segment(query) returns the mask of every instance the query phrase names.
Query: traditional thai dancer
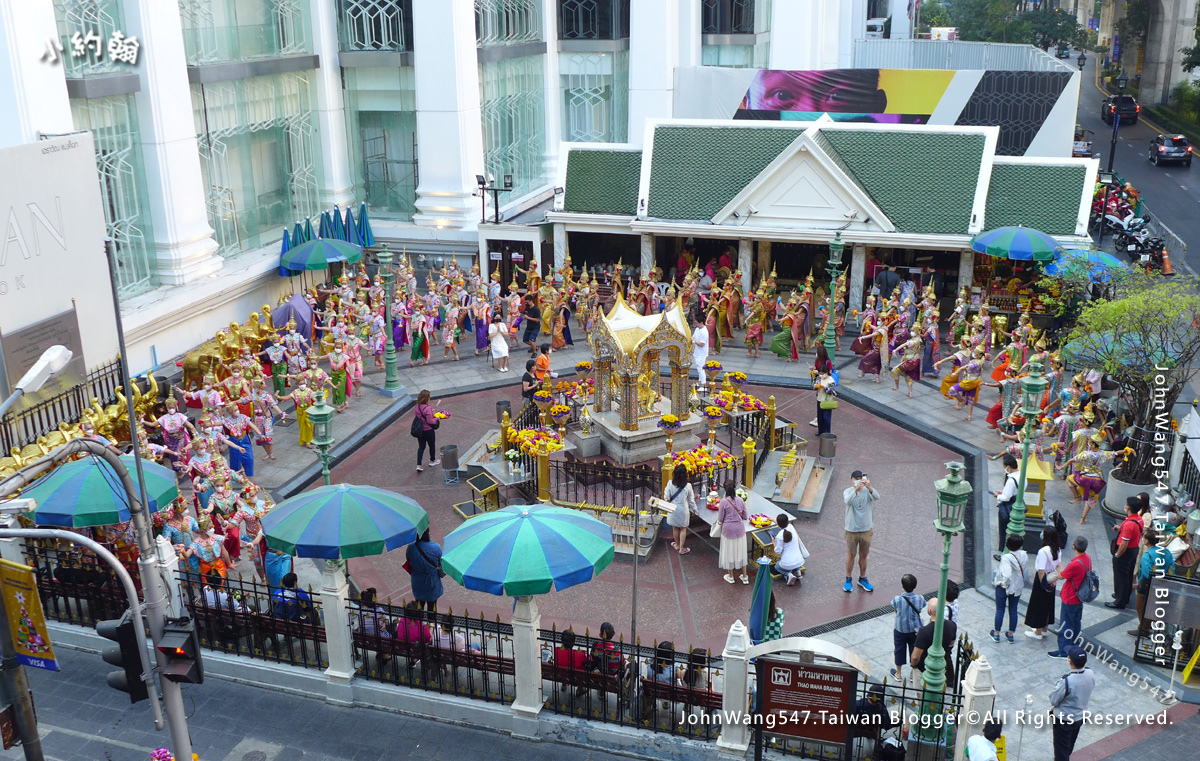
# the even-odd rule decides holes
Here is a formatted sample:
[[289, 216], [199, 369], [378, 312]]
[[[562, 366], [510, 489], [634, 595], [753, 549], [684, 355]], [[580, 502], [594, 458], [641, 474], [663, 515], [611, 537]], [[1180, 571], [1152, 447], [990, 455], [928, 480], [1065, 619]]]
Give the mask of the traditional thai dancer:
[[328, 360], [330, 368], [330, 381], [332, 385], [332, 399], [337, 412], [343, 412], [348, 406], [347, 389], [350, 358], [345, 351], [344, 339], [337, 339], [334, 343], [332, 352], [322, 357]]
[[290, 400], [294, 403], [297, 418], [299, 437], [299, 445], [306, 448], [313, 449], [313, 427], [308, 415], [308, 410], [317, 403], [319, 397], [317, 392], [309, 386], [307, 378], [301, 377], [298, 386], [290, 394], [283, 396], [280, 400]]
[[887, 322], [881, 322], [870, 331], [860, 335], [860, 340], [865, 341], [869, 347], [867, 351], [861, 358], [858, 366], [860, 378], [866, 375], [875, 375], [874, 382], [880, 383], [883, 370], [890, 362], [890, 346], [888, 334], [889, 330]]
[[1103, 451], [1099, 449], [1104, 438], [1098, 433], [1086, 439], [1086, 450], [1061, 464], [1060, 469], [1072, 469], [1066, 479], [1077, 499], [1071, 501], [1076, 504], [1081, 497], [1084, 504], [1080, 524], [1084, 524], [1089, 513], [1098, 503], [1099, 496], [1106, 484], [1102, 476], [1102, 465], [1124, 451]]
[[569, 323], [572, 314], [567, 296], [560, 296], [554, 308], [554, 323], [552, 339], [552, 349], [561, 350], [573, 346], [573, 342], [570, 330]]
[[264, 460], [276, 460], [273, 451], [273, 427], [275, 416], [279, 416], [281, 421], [286, 420], [286, 413], [282, 412], [275, 397], [266, 389], [262, 378], [254, 380], [254, 388], [251, 398], [253, 414], [251, 418], [260, 431], [260, 435], [255, 439], [255, 444], [264, 447]]
[[409, 336], [412, 347], [410, 354], [410, 367], [428, 363], [430, 350], [429, 343], [432, 329], [422, 308], [418, 304], [415, 308], [409, 323]]
[[750, 303], [750, 312], [747, 319], [744, 340], [747, 347], [747, 356], [758, 357], [768, 319], [765, 310], [765, 306], [761, 297], [756, 297]]
[[254, 477], [254, 459], [253, 448], [250, 434], [262, 435], [261, 431], [252, 421], [249, 416], [242, 413], [233, 402], [226, 405], [226, 413], [222, 420], [222, 424], [231, 443], [238, 446], [230, 455], [230, 468], [235, 471], [241, 471], [248, 477]]
[[895, 382], [893, 390], [898, 390], [901, 376], [904, 376], [907, 387], [907, 396], [911, 398], [913, 394], [913, 383], [921, 378], [922, 340], [920, 336], [913, 336], [898, 348], [902, 360], [890, 371]]
[[967, 409], [966, 420], [971, 421], [974, 408], [977, 404], [979, 388], [983, 380], [983, 363], [985, 352], [982, 346], [976, 348], [972, 358], [964, 365], [959, 374], [959, 381], [950, 389], [950, 396], [956, 400], [955, 410], [961, 410], [965, 403]]
[[475, 352], [476, 356], [488, 350], [488, 330], [491, 320], [492, 308], [484, 290], [481, 288], [478, 292], [472, 308], [473, 323], [475, 330]]
[[185, 557], [195, 556], [198, 560], [200, 574], [205, 577], [210, 573], [216, 573], [225, 580], [228, 574], [226, 561], [228, 557], [223, 542], [219, 541], [210, 516], [204, 515], [198, 521], [199, 534], [193, 535], [191, 544], [185, 551]]
[[199, 573], [199, 558], [186, 553], [186, 549], [190, 546], [193, 537], [200, 533], [197, 521], [187, 513], [186, 505], [180, 497], [172, 502], [162, 528], [162, 535], [172, 544], [175, 551], [180, 557], [180, 561], [184, 570], [190, 573]]
[[280, 337], [271, 337], [268, 344], [259, 355], [270, 365], [272, 382], [276, 395], [283, 394], [286, 387], [288, 370], [287, 357], [287, 349]]
[[182, 473], [185, 469], [185, 459], [182, 455], [188, 449], [191, 439], [189, 432], [193, 435], [197, 433], [195, 428], [186, 415], [178, 411], [178, 402], [172, 395], [165, 400], [166, 413], [155, 420], [145, 422], [147, 426], [160, 428], [163, 433], [165, 447], [175, 453], [168, 456], [174, 470], [178, 473]]
[[258, 486], [248, 481], [244, 487], [237, 511], [232, 514], [226, 523], [227, 527], [235, 528], [240, 538], [240, 543], [249, 556], [261, 583], [266, 583], [265, 566], [266, 543], [261, 521], [267, 511], [266, 502], [259, 495]]

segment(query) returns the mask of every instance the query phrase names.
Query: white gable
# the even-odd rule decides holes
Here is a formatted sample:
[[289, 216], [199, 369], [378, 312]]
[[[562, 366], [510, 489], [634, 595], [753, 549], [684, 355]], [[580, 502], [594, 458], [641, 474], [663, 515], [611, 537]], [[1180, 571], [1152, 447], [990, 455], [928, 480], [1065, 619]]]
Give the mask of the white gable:
[[714, 224], [728, 226], [767, 226], [775, 228], [894, 232], [894, 225], [870, 198], [813, 140], [810, 132], [804, 132], [711, 219]]

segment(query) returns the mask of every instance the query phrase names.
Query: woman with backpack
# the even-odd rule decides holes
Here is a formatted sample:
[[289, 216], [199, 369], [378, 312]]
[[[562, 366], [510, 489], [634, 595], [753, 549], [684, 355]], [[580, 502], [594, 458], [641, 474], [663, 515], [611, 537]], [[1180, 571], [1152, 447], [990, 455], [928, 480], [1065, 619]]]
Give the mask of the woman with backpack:
[[440, 424], [436, 417], [434, 408], [429, 405], [431, 396], [428, 390], [422, 389], [419, 393], [409, 434], [418, 439], [417, 472], [423, 472], [422, 460], [426, 446], [428, 446], [430, 457], [430, 466], [437, 466], [440, 462], [436, 454], [436, 430]]
[[1018, 604], [1024, 589], [1024, 573], [1027, 562], [1027, 554], [1023, 548], [1024, 540], [1022, 536], [1011, 534], [1006, 538], [1006, 550], [993, 574], [996, 607], [994, 627], [990, 633], [991, 639], [995, 642], [1000, 642], [1000, 629], [1003, 622], [1005, 609], [1007, 606], [1009, 626], [1005, 633], [1005, 637], [1010, 644], [1015, 642], [1014, 635], [1017, 625]]

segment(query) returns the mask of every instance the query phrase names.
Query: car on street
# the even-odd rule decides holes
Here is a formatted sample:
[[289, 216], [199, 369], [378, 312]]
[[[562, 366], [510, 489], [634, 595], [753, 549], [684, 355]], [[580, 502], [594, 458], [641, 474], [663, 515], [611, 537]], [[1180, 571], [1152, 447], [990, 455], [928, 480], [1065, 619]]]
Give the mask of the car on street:
[[1111, 124], [1114, 118], [1114, 114], [1119, 115], [1121, 125], [1136, 124], [1140, 111], [1140, 107], [1133, 96], [1127, 95], [1114, 95], [1102, 100], [1100, 115], [1103, 121]]
[[1192, 160], [1192, 147], [1186, 137], [1182, 135], [1167, 135], [1159, 134], [1149, 142], [1148, 160], [1156, 166], [1165, 162], [1177, 162], [1186, 167], [1190, 167]]
[[1059, 59], [1065, 59], [1070, 58], [1070, 51], [1068, 47], [1064, 46], [1061, 46], [1056, 49], [1055, 57]]

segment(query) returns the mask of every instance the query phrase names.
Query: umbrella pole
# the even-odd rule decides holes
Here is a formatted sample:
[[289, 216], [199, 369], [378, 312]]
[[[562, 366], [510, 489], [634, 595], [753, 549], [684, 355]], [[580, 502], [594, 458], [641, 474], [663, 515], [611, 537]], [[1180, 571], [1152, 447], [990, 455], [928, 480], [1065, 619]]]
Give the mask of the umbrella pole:
[[[641, 499], [639, 495], [634, 497], [634, 519], [635, 523], [633, 533], [633, 560], [634, 564], [633, 571], [631, 621], [631, 643], [635, 658], [641, 654], [638, 646], [637, 629], [638, 572], [640, 545], [640, 537], [639, 533], [641, 519], [640, 515]], [[636, 665], [635, 684], [640, 676], [640, 662], [635, 661]]]

